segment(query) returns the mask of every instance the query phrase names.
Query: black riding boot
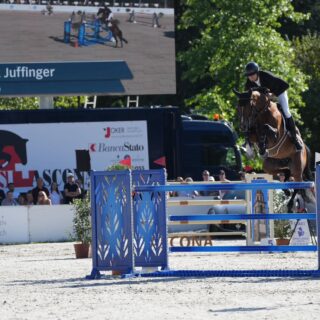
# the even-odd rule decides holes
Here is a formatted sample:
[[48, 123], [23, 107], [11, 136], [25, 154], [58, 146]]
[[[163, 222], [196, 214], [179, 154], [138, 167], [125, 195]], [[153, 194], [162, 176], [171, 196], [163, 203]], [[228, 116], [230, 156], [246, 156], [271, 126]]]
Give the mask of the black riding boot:
[[291, 136], [292, 142], [293, 142], [295, 146], [297, 151], [301, 151], [303, 146], [302, 146], [301, 142], [297, 139], [296, 130], [295, 124], [292, 115], [290, 118], [286, 118], [286, 125], [287, 129], [289, 132]]

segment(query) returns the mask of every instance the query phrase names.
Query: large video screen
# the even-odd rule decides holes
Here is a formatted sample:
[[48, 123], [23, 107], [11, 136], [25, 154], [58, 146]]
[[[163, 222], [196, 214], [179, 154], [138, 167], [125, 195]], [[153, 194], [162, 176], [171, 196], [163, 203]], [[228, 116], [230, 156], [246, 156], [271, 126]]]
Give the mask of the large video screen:
[[[174, 0], [167, 0], [103, 1], [75, 1], [13, 0], [0, 2], [0, 27], [1, 31], [0, 42], [0, 95], [31, 95], [36, 93], [43, 94], [53, 94], [66, 93], [70, 81], [70, 93], [120, 94], [127, 95], [176, 94]], [[109, 66], [113, 63], [123, 63], [121, 70]], [[73, 74], [73, 78], [64, 77], [64, 69]], [[121, 81], [122, 88], [116, 87], [115, 80]], [[58, 72], [51, 66], [56, 64]], [[78, 79], [74, 79], [76, 74], [80, 74]], [[95, 80], [95, 73], [99, 74]], [[32, 82], [30, 91], [28, 86]], [[105, 79], [100, 75], [105, 74]]]

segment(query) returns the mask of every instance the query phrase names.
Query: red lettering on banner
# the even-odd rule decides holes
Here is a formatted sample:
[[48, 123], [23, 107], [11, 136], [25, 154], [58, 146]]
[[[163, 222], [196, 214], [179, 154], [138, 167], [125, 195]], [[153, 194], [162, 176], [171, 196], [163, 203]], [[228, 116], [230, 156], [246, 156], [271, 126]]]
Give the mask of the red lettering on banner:
[[13, 182], [16, 188], [19, 187], [33, 187], [33, 181], [35, 176], [35, 172], [33, 169], [32, 171], [28, 171], [28, 178], [23, 178], [22, 173], [21, 171], [14, 171], [13, 174]]

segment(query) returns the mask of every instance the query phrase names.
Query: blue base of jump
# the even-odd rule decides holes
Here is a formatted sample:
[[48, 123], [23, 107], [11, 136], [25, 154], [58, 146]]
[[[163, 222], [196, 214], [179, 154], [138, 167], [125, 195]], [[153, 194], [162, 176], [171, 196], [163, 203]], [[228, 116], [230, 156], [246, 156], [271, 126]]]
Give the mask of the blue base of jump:
[[79, 44], [82, 46], [88, 46], [98, 44], [102, 44], [109, 43], [107, 42], [114, 43], [111, 41], [112, 37], [102, 38], [104, 37], [98, 37], [98, 38], [93, 35], [86, 35], [85, 39]]
[[174, 271], [161, 271], [150, 273], [136, 274], [136, 276], [145, 277], [201, 277], [305, 277], [320, 278], [320, 270], [202, 270], [180, 270]]
[[184, 246], [171, 247], [169, 248], [170, 252], [284, 252], [313, 251], [317, 251], [317, 246], [313, 245], [297, 246], [285, 246], [287, 245], [281, 246], [275, 246], [269, 245], [271, 246], [190, 246], [182, 247]]

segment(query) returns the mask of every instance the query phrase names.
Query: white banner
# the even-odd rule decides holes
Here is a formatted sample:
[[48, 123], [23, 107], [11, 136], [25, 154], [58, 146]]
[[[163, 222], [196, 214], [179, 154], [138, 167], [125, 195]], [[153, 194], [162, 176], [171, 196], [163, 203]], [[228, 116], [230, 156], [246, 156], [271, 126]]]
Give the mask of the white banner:
[[94, 122], [72, 123], [55, 123], [0, 125], [0, 188], [6, 189], [8, 182], [14, 182], [16, 189], [21, 192], [31, 189], [35, 184], [36, 177], [42, 177], [47, 187], [54, 181], [58, 184], [61, 191], [65, 182], [67, 172], [74, 172], [76, 178], [84, 174], [77, 171], [75, 150], [89, 150], [91, 159], [91, 170], [103, 170], [112, 165], [120, 163], [132, 164], [132, 169], [149, 169], [147, 126], [146, 121], [122, 121], [120, 122]]
[[291, 227], [292, 231], [295, 230], [289, 245], [309, 245], [311, 242], [310, 230], [309, 229], [308, 220], [304, 219], [302, 219], [298, 221], [296, 220], [290, 220]]

